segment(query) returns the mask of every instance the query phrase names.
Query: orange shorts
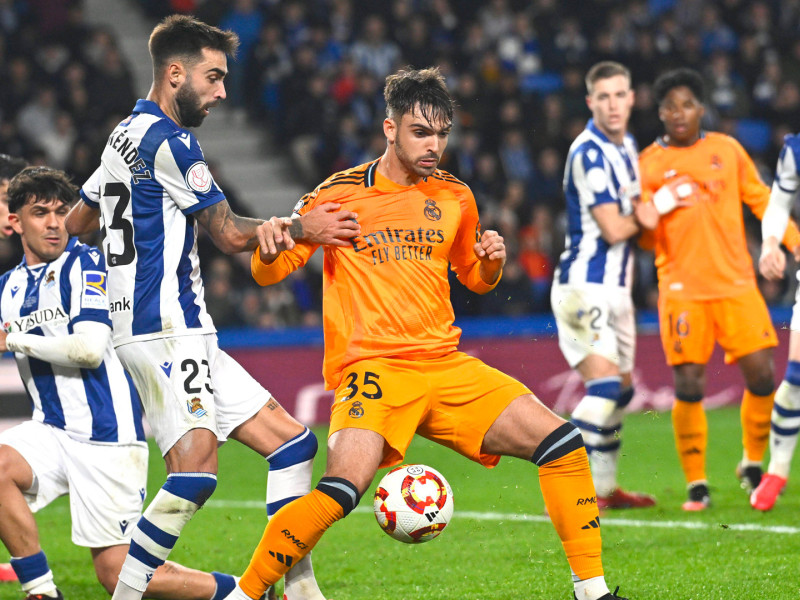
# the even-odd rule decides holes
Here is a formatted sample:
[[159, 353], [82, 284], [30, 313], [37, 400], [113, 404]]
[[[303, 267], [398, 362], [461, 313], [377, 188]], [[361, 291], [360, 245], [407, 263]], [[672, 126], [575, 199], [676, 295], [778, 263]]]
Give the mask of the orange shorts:
[[661, 339], [668, 364], [672, 366], [687, 363], [705, 364], [709, 361], [716, 340], [724, 350], [726, 364], [759, 350], [777, 346], [777, 337], [764, 300], [756, 287], [734, 297], [709, 300], [687, 300], [671, 297], [669, 293], [661, 293], [659, 297], [659, 315]]
[[484, 436], [496, 419], [516, 397], [531, 393], [528, 388], [513, 378], [464, 353], [456, 352], [432, 359], [408, 359], [386, 358], [366, 359], [349, 365], [335, 394], [329, 435], [344, 428], [367, 429], [381, 434], [386, 442], [381, 468], [400, 464], [415, 433], [441, 444], [487, 467], [494, 467], [501, 457], [480, 452]]

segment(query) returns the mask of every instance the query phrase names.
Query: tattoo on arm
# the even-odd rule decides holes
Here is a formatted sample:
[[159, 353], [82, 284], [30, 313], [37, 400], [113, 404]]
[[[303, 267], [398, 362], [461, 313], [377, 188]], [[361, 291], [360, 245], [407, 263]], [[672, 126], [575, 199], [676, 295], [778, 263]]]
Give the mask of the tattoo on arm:
[[256, 229], [263, 221], [258, 219], [247, 218], [236, 215], [231, 209], [226, 199], [195, 213], [196, 219], [208, 232], [217, 246], [222, 250], [228, 252], [239, 252], [254, 249], [258, 244]]
[[273, 411], [280, 407], [279, 406], [278, 402], [274, 399], [270, 399], [266, 406], [269, 410]]

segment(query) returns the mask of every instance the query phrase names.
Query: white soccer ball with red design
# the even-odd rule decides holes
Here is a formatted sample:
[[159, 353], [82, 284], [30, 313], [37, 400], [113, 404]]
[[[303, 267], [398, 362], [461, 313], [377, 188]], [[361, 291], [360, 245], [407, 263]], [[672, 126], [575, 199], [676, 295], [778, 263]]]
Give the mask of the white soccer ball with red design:
[[448, 524], [453, 514], [454, 506], [452, 489], [446, 479], [437, 470], [425, 465], [413, 464], [398, 467], [388, 472], [380, 482], [374, 496], [374, 512], [379, 525], [389, 535], [399, 541], [407, 543], [421, 543], [429, 541], [438, 536]]

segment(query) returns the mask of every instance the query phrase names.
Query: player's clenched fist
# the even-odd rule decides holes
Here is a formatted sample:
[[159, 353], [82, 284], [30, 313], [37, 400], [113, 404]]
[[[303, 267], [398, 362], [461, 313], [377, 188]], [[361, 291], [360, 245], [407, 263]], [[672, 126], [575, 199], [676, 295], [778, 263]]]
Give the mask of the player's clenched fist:
[[271, 263], [284, 250], [291, 250], [295, 244], [289, 232], [292, 223], [292, 219], [287, 217], [274, 217], [264, 222], [258, 227], [256, 231], [259, 244], [261, 259], [266, 263]]
[[506, 259], [506, 249], [503, 238], [497, 231], [491, 230], [486, 230], [483, 233], [479, 242], [475, 243], [473, 247], [475, 254], [481, 263], [481, 278], [488, 283], [494, 283], [498, 278]]
[[786, 260], [785, 256], [780, 247], [779, 243], [775, 237], [770, 236], [765, 239], [762, 245], [762, 249], [758, 264], [760, 273], [768, 280], [780, 280], [784, 275]]

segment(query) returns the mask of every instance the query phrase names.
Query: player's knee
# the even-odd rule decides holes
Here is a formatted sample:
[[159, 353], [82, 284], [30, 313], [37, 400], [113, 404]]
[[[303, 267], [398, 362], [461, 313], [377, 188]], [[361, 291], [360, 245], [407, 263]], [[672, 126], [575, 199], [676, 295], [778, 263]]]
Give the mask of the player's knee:
[[756, 396], [770, 396], [775, 390], [774, 378], [770, 376], [768, 377], [764, 377], [747, 384], [747, 388], [750, 393]]
[[173, 473], [168, 476], [167, 481], [163, 487], [164, 490], [174, 495], [189, 501], [200, 507], [204, 504], [213, 493], [217, 484], [217, 479], [215, 474], [211, 473]]
[[270, 471], [278, 470], [312, 460], [316, 455], [318, 448], [318, 442], [316, 437], [312, 431], [306, 427], [303, 432], [283, 444], [274, 452], [265, 458], [270, 463]]
[[9, 446], [5, 445], [0, 445], [0, 483], [4, 484], [11, 484], [23, 491], [27, 490], [33, 483], [30, 479], [30, 475], [29, 468], [25, 468], [27, 464], [18, 452]]
[[565, 456], [570, 453], [580, 448], [584, 447], [584, 442], [579, 430], [573, 423], [566, 422], [553, 431], [539, 444], [530, 460], [540, 467]]
[[340, 505], [343, 511], [343, 517], [348, 515], [357, 506], [361, 496], [357, 487], [351, 482], [343, 478], [335, 477], [323, 477], [316, 486], [316, 490], [327, 495]]
[[675, 381], [675, 395], [680, 400], [688, 402], [697, 402], [703, 399], [704, 393], [704, 381], [702, 377], [688, 376], [676, 376]]

